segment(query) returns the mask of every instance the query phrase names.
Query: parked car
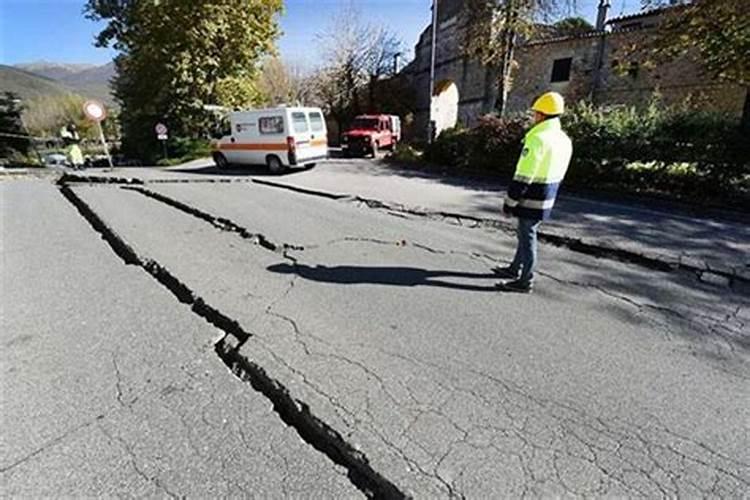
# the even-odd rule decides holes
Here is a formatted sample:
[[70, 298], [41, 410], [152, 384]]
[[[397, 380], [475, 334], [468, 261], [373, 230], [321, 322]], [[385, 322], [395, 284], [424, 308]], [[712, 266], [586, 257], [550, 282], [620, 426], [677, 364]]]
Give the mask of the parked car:
[[44, 156], [44, 162], [45, 166], [49, 167], [60, 166], [67, 166], [68, 164], [67, 156], [63, 153], [57, 152], [53, 152], [55, 153], [50, 153]]
[[345, 156], [372, 154], [374, 158], [380, 149], [387, 149], [394, 150], [401, 137], [401, 126], [399, 117], [394, 115], [377, 114], [375, 115], [363, 115], [356, 117], [349, 129], [343, 134], [342, 143], [342, 148]]
[[314, 166], [316, 162], [328, 158], [327, 133], [326, 125], [321, 108], [291, 107], [272, 108], [242, 111], [230, 113], [229, 117], [231, 131], [216, 142], [213, 157], [217, 168], [224, 168], [232, 164], [241, 165], [266, 165], [272, 173], [280, 173], [293, 166]]

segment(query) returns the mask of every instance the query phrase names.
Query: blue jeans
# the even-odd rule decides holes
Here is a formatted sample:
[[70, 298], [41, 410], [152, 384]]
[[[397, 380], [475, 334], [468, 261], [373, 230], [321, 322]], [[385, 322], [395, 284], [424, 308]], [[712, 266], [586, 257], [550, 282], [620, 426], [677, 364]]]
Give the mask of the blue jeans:
[[529, 284], [533, 282], [535, 265], [537, 256], [537, 230], [541, 222], [538, 220], [519, 217], [517, 230], [518, 244], [514, 258], [510, 266], [510, 271], [514, 273], [522, 272], [519, 279], [520, 283]]

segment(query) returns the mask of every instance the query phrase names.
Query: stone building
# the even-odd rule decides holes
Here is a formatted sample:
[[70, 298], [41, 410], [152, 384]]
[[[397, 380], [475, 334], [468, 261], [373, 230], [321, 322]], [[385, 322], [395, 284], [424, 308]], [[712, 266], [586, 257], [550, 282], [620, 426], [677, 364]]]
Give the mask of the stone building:
[[[512, 112], [527, 110], [534, 98], [545, 91], [554, 90], [564, 95], [569, 102], [586, 99], [598, 104], [642, 104], [648, 102], [656, 90], [667, 104], [683, 102], [688, 99], [697, 108], [722, 112], [740, 119], [748, 94], [744, 87], [715, 80], [703, 73], [698, 65], [686, 58], [679, 58], [651, 69], [632, 62], [623, 67], [622, 54], [624, 46], [640, 42], [657, 28], [663, 8], [607, 20], [610, 0], [600, 0], [596, 30], [578, 35], [530, 40], [518, 47], [515, 56], [517, 65], [512, 75], [512, 85], [508, 94], [507, 111]], [[416, 130], [425, 130], [431, 107], [438, 132], [457, 124], [472, 125], [478, 117], [493, 110], [496, 102], [496, 74], [464, 56], [461, 49], [461, 16], [464, 0], [439, 0], [436, 60], [435, 95], [430, 98], [429, 85], [431, 49], [431, 25], [424, 30], [415, 48], [415, 60], [404, 70], [417, 92]]]

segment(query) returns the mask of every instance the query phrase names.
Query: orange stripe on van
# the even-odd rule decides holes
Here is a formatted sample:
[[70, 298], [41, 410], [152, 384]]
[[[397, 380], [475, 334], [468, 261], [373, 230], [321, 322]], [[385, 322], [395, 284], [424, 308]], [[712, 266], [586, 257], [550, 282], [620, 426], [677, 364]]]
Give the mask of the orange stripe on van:
[[312, 140], [310, 144], [314, 147], [317, 146], [327, 146], [327, 139], [314, 139], [316, 140]]
[[263, 150], [282, 151], [286, 151], [288, 147], [286, 143], [225, 143], [219, 145], [219, 150], [239, 150], [254, 151]]

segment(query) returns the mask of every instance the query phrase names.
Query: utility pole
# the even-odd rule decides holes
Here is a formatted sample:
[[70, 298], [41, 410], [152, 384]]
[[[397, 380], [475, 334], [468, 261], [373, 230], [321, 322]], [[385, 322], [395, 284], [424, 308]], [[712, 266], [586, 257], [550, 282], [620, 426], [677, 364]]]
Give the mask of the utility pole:
[[433, 134], [433, 128], [432, 103], [434, 95], [435, 85], [436, 46], [438, 22], [438, 0], [433, 0], [432, 7], [431, 45], [430, 75], [429, 82], [429, 107], [427, 129], [427, 140], [428, 144], [432, 142]]

